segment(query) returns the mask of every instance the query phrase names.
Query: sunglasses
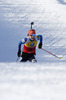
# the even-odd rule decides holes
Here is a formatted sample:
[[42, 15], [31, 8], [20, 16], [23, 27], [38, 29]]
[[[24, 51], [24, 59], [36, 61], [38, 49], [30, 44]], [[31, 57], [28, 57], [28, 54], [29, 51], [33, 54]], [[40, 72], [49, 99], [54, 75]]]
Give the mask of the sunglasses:
[[35, 34], [31, 34], [30, 36], [37, 36]]

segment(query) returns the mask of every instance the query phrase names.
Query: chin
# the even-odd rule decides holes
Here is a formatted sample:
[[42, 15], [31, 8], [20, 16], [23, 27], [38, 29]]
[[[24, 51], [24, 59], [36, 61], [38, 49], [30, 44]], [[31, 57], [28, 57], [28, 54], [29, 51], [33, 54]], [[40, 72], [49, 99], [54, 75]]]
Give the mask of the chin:
[[34, 40], [36, 38], [31, 38]]

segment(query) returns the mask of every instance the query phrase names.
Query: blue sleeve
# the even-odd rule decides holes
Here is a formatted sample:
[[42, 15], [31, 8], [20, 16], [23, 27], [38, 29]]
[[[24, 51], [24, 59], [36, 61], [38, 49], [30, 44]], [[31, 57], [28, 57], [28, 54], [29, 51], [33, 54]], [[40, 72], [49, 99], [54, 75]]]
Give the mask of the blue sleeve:
[[23, 40], [19, 42], [18, 46], [18, 50], [21, 50], [21, 45], [25, 43], [26, 43], [27, 39], [28, 38], [23, 38], [25, 39], [21, 39]]
[[37, 39], [41, 41], [40, 42], [41, 44], [43, 39], [42, 35], [37, 35]]

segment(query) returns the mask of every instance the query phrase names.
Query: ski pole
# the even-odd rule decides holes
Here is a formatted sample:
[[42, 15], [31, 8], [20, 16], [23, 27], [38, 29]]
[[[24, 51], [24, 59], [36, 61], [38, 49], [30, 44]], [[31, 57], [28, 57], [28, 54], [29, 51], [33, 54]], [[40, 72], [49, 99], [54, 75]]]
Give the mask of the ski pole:
[[61, 57], [59, 57], [52, 53], [42, 48], [41, 49], [43, 50], [56, 57], [57, 58], [61, 59]]

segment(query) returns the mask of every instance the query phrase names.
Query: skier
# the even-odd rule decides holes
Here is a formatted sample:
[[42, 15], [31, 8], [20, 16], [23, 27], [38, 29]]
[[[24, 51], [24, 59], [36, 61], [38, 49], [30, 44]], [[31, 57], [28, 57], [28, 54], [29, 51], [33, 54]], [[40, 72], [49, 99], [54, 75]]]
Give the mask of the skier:
[[[21, 55], [22, 58], [20, 62], [26, 62], [28, 60], [31, 62], [37, 62], [37, 60], [36, 60], [34, 55], [36, 55], [36, 47], [39, 39], [39, 41], [38, 48], [41, 49], [42, 47], [42, 35], [36, 35], [36, 32], [33, 28], [32, 30], [32, 26], [30, 31], [29, 29], [28, 36], [20, 41], [18, 47], [18, 53], [17, 54], [19, 58]], [[21, 45], [24, 44], [22, 52], [22, 56], [21, 53]]]

